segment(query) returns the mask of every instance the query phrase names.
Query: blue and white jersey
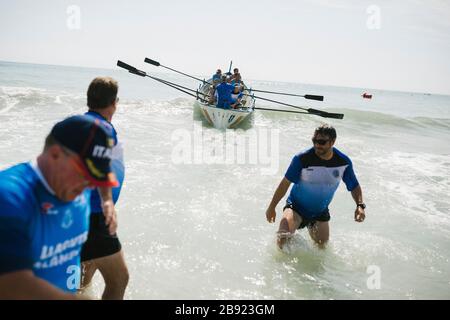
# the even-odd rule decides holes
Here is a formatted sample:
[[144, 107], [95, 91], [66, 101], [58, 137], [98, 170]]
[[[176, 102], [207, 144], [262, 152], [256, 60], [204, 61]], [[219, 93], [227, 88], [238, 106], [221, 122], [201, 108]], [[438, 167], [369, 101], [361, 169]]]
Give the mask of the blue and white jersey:
[[220, 81], [222, 76], [222, 74], [218, 74], [216, 73], [212, 76], [212, 80], [215, 81]]
[[329, 205], [332, 200], [341, 180], [345, 183], [348, 191], [354, 190], [359, 184], [354, 172], [351, 160], [344, 154], [337, 149], [333, 147], [333, 157], [329, 160], [324, 160], [318, 157], [315, 152], [313, 147], [294, 156], [285, 176], [290, 182], [294, 183], [287, 201], [290, 203], [306, 217], [313, 217], [318, 216], [327, 210]]
[[216, 87], [217, 101], [217, 106], [222, 107], [229, 107], [229, 105], [231, 101], [231, 95], [234, 89], [234, 86], [230, 84], [223, 82]]
[[36, 276], [43, 279], [65, 291], [74, 292], [79, 287], [80, 275], [80, 249], [87, 238], [89, 226], [89, 199], [91, 190], [87, 189], [73, 201], [69, 202], [60, 201], [54, 194], [43, 177], [39, 169], [35, 163], [22, 163], [0, 172], [0, 274], [23, 270], [32, 270]]
[[237, 93], [237, 94], [233, 92], [231, 95], [231, 102], [233, 103], [237, 102], [238, 99], [242, 99], [243, 95], [243, 93], [241, 92]]
[[[113, 125], [101, 115], [98, 112], [90, 111], [84, 114], [92, 116], [100, 120], [102, 124], [111, 132], [114, 140], [114, 147], [112, 148], [112, 152], [111, 165], [114, 172], [119, 183], [119, 186], [112, 188], [113, 200], [115, 204], [118, 200], [121, 190], [125, 175], [125, 169], [124, 160], [123, 147], [122, 143], [118, 141], [117, 133]], [[101, 199], [97, 188], [91, 192], [91, 213], [102, 213]]]

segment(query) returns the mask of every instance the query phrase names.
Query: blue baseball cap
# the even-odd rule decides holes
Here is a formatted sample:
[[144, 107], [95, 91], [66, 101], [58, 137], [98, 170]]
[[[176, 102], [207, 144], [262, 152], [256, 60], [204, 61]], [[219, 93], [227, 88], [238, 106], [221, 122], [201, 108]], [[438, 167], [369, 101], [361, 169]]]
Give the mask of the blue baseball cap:
[[106, 126], [97, 118], [87, 115], [72, 116], [56, 124], [52, 129], [50, 133], [57, 142], [78, 155], [81, 161], [77, 162], [77, 164], [87, 179], [94, 185], [100, 187], [115, 187], [119, 185], [111, 166], [112, 147], [114, 146], [114, 141], [111, 129]]

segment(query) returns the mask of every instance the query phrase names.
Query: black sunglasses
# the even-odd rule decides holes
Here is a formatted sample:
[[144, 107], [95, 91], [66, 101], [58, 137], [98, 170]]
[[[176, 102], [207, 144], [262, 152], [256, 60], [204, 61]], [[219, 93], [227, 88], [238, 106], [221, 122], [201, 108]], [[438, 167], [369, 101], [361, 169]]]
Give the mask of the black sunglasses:
[[313, 144], [324, 145], [329, 141], [331, 140], [327, 139], [320, 139], [312, 138], [312, 140]]

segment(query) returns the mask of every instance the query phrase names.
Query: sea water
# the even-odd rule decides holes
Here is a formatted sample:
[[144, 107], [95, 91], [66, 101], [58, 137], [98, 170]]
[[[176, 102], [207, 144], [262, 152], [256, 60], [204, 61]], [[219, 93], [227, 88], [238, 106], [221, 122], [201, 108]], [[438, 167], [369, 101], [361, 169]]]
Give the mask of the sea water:
[[[41, 152], [44, 140], [54, 123], [68, 116], [86, 112], [86, 91], [91, 80], [97, 76], [111, 76], [119, 81], [119, 106], [113, 122], [125, 147], [126, 180], [117, 206], [120, 236], [130, 273], [125, 299], [450, 299], [450, 97], [441, 95], [324, 86], [245, 79], [245, 66], [240, 67], [246, 84], [256, 89], [326, 96], [323, 102], [255, 93], [259, 96], [307, 107], [346, 114], [343, 120], [321, 118], [316, 116], [257, 110], [238, 130], [217, 130], [203, 121], [193, 98], [148, 78], [142, 78], [114, 68], [110, 70], [0, 62], [0, 169], [33, 159]], [[331, 204], [330, 243], [324, 251], [316, 247], [305, 230], [296, 233], [288, 247], [281, 252], [276, 246], [276, 233], [284, 200], [278, 205], [276, 224], [266, 222], [265, 211], [293, 156], [300, 151], [310, 147], [314, 128], [325, 122], [334, 125], [338, 134], [335, 146], [351, 158], [367, 205], [365, 223], [354, 222], [355, 205], [344, 184], [339, 187]], [[151, 66], [144, 68], [155, 76], [196, 89], [199, 82], [176, 74], [154, 73]], [[96, 274], [92, 289], [93, 295], [100, 295], [103, 285], [101, 277]], [[258, 100], [256, 107], [294, 109]], [[366, 91], [374, 95], [370, 100], [360, 97]]]

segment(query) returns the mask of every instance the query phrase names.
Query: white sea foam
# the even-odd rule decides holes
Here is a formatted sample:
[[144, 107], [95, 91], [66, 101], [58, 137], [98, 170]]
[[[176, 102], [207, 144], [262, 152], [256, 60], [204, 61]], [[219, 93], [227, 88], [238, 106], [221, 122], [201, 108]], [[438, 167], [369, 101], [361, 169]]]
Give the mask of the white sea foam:
[[[245, 130], [238, 133], [245, 137], [253, 133], [248, 129], [275, 128], [279, 131], [279, 169], [272, 175], [261, 175], [261, 164], [177, 164], [172, 161], [173, 143], [171, 136], [175, 130], [195, 131], [194, 123], [201, 123], [203, 138], [212, 139], [224, 134], [206, 124], [193, 106], [195, 100], [161, 84], [118, 71], [109, 74], [119, 80], [119, 105], [113, 122], [124, 145], [126, 166], [125, 184], [118, 204], [119, 232], [131, 276], [126, 298], [159, 299], [271, 299], [450, 298], [449, 267], [450, 213], [450, 151], [449, 142], [450, 97], [410, 95], [379, 91], [371, 102], [361, 100], [359, 89], [301, 85], [265, 81], [252, 83], [252, 87], [285, 92], [324, 94], [325, 102], [312, 102], [293, 98], [287, 101], [298, 105], [337, 111], [345, 114], [344, 120], [328, 119], [312, 116], [257, 111]], [[275, 245], [275, 234], [281, 215], [281, 202], [277, 209], [277, 223], [266, 223], [265, 211], [294, 154], [309, 147], [314, 128], [324, 122], [332, 123], [338, 131], [337, 147], [351, 157], [368, 206], [366, 222], [360, 224], [353, 221], [354, 203], [343, 185], [339, 188], [331, 205], [331, 237], [327, 250], [320, 250], [313, 244], [305, 230], [295, 233], [290, 247], [282, 253]], [[44, 139], [55, 122], [67, 116], [86, 111], [86, 87], [98, 71], [85, 69], [61, 70], [53, 67], [49, 78], [45, 66], [28, 71], [36, 77], [23, 78], [18, 74], [14, 83], [8, 84], [3, 80], [0, 90], [0, 167], [31, 159], [41, 151]], [[379, 266], [381, 273], [381, 288], [374, 290], [367, 288], [369, 266]], [[96, 275], [91, 294], [99, 295], [102, 288], [101, 277]], [[172, 75], [170, 80], [195, 88], [197, 83]], [[257, 101], [257, 106], [274, 107], [269, 103]]]

